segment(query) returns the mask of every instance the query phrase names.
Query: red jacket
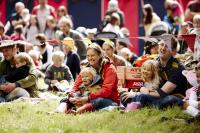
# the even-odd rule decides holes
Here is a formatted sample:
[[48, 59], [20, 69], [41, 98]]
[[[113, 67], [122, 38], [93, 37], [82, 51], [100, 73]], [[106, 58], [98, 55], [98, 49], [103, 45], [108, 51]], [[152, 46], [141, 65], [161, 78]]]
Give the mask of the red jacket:
[[[117, 103], [119, 103], [119, 94], [117, 89], [118, 85], [118, 80], [116, 70], [114, 66], [114, 65], [109, 62], [107, 62], [103, 64], [99, 71], [102, 79], [101, 88], [99, 91], [95, 92], [91, 92], [89, 96], [89, 99], [92, 100], [98, 98], [105, 98], [110, 99]], [[78, 89], [82, 82], [81, 76], [79, 75], [76, 80], [73, 88], [72, 92], [74, 92], [78, 91]]]

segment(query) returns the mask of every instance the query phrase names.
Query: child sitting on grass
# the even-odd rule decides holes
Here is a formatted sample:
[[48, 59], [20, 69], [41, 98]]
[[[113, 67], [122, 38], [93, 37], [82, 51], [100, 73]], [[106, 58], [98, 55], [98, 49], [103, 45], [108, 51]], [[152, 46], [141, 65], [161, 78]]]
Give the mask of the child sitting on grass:
[[[75, 105], [70, 102], [74, 100], [74, 98], [87, 96], [91, 93], [89, 92], [94, 92], [101, 88], [100, 87], [100, 86], [96, 84], [98, 84], [100, 80], [101, 79], [99, 75], [96, 74], [96, 70], [90, 67], [85, 67], [81, 70], [80, 74], [82, 78], [82, 85], [79, 87], [79, 91], [71, 95], [69, 93], [68, 98], [61, 100], [61, 102], [60, 106], [56, 109], [58, 112], [73, 113], [81, 113], [86, 111], [86, 108], [85, 110], [84, 105]], [[66, 106], [66, 102], [67, 104], [67, 109]]]
[[188, 101], [185, 102], [188, 102], [188, 105], [185, 112], [193, 116], [194, 117], [200, 117], [200, 64], [198, 64], [196, 68], [195, 66], [195, 69], [196, 77], [198, 85], [193, 87], [190, 89], [189, 90], [190, 92]]
[[45, 83], [49, 85], [49, 90], [61, 91], [65, 91], [69, 88], [67, 88], [68, 85], [72, 85], [73, 81], [73, 78], [68, 66], [67, 67], [64, 63], [64, 56], [65, 56], [63, 52], [59, 51], [54, 51], [52, 57], [53, 64], [49, 66], [48, 67], [45, 73]]
[[[133, 105], [133, 102], [131, 103], [133, 97], [137, 96], [135, 95], [144, 94], [149, 94], [149, 92], [153, 92], [157, 90], [155, 89], [158, 89], [160, 81], [159, 75], [158, 72], [157, 62], [154, 60], [149, 60], [145, 61], [142, 65], [141, 70], [141, 77], [144, 82], [144, 86], [140, 88], [140, 92], [124, 92], [120, 93], [121, 95], [122, 103], [125, 107], [127, 106], [131, 106], [132, 103]], [[129, 110], [129, 107], [127, 107], [127, 110]], [[130, 105], [128, 105], [126, 104], [130, 103]]]
[[82, 84], [79, 88], [79, 92], [74, 93], [73, 97], [80, 97], [89, 96], [89, 95], [91, 91], [94, 92], [99, 88], [98, 85], [95, 84], [100, 81], [100, 75], [99, 77], [96, 73], [96, 70], [90, 67], [85, 67], [81, 70], [80, 74], [82, 78]]

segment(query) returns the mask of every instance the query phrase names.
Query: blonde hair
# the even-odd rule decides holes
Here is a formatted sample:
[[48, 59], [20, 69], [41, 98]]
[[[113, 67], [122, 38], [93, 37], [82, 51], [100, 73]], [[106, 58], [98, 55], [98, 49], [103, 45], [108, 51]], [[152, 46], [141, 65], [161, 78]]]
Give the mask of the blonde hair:
[[[152, 77], [152, 78], [151, 82], [155, 84], [155, 85], [159, 85], [160, 81], [160, 79], [158, 71], [158, 66], [157, 61], [153, 60], [148, 60], [144, 62], [141, 68], [141, 72], [143, 71], [143, 70], [147, 68], [150, 69], [151, 72], [153, 72]], [[141, 73], [141, 76], [141, 77], [144, 82], [148, 82], [145, 78], [143, 74]]]
[[196, 21], [198, 21], [199, 23], [200, 19], [200, 15], [198, 14], [196, 14], [193, 18], [193, 22]]
[[60, 62], [64, 63], [64, 58], [65, 56], [63, 52], [61, 51], [55, 51], [54, 53], [53, 51], [52, 57], [52, 61], [55, 62], [57, 61]]
[[124, 47], [126, 48], [121, 48], [123, 49], [119, 50], [118, 56], [119, 55], [123, 57], [123, 55], [128, 55], [128, 56], [130, 59], [133, 54], [130, 50], [131, 49]]
[[76, 51], [75, 43], [73, 39], [69, 37], [67, 37], [63, 39], [62, 44], [68, 46], [69, 49], [71, 50], [75, 50]]
[[94, 76], [95, 77], [97, 73], [95, 69], [91, 67], [83, 67], [83, 68], [80, 73], [81, 76], [83, 72], [84, 73], [90, 73], [93, 77], [94, 80]]
[[31, 67], [35, 67], [34, 63], [32, 59], [29, 54], [25, 53], [26, 52], [22, 52], [14, 56], [14, 60], [15, 62], [19, 61], [20, 63], [25, 62], [26, 62], [27, 65]]

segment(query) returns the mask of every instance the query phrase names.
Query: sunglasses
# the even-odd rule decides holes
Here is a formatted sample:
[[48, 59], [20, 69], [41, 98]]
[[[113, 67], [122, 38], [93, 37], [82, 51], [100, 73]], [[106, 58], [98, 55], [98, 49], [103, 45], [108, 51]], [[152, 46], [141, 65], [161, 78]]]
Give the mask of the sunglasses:
[[195, 68], [195, 72], [196, 71], [200, 70], [200, 66], [196, 66]]

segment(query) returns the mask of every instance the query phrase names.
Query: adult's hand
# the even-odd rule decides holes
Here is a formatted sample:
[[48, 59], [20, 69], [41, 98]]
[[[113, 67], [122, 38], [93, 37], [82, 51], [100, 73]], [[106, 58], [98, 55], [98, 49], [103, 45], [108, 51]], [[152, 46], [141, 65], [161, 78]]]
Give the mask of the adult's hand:
[[88, 101], [88, 97], [82, 97], [78, 98], [70, 97], [69, 100], [70, 102], [76, 105], [82, 105], [87, 103]]
[[75, 105], [79, 106], [82, 105], [81, 100], [80, 102], [79, 98], [70, 97], [69, 100], [69, 101]]
[[7, 93], [8, 93], [14, 90], [16, 87], [15, 83], [6, 83], [4, 86], [4, 87], [3, 91]]
[[139, 94], [138, 92], [125, 92], [121, 95], [122, 101], [126, 101], [127, 99], [132, 98]]

